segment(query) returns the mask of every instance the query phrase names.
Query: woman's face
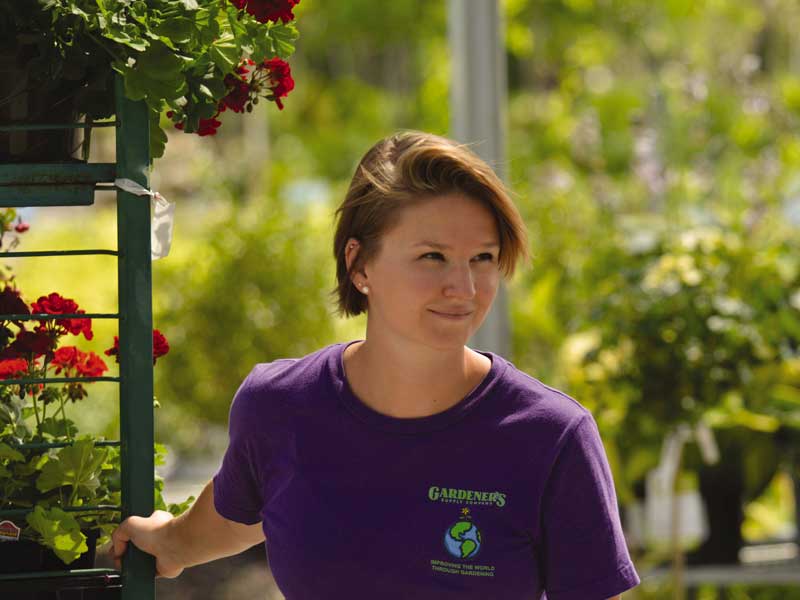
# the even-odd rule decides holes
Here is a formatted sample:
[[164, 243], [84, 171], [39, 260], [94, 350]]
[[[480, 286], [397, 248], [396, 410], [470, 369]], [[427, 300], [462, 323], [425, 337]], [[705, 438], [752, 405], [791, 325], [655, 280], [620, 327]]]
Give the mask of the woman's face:
[[368, 330], [370, 335], [395, 336], [439, 349], [461, 348], [481, 325], [496, 295], [500, 277], [498, 266], [499, 238], [496, 221], [490, 210], [477, 200], [461, 194], [455, 193], [436, 197], [403, 210], [395, 227], [383, 235], [380, 253], [353, 276], [358, 289], [368, 285]]

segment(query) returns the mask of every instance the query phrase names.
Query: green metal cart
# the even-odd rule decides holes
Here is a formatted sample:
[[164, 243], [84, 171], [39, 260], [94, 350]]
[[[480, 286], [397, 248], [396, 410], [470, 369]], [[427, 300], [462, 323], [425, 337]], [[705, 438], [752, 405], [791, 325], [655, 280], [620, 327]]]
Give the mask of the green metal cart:
[[[117, 250], [102, 249], [3, 253], [2, 258], [102, 254], [116, 256], [118, 269], [118, 314], [49, 315], [49, 318], [109, 318], [119, 320], [120, 377], [79, 378], [80, 381], [115, 381], [120, 387], [120, 440], [105, 443], [120, 446], [122, 506], [100, 508], [120, 511], [123, 519], [132, 515], [149, 516], [154, 508], [154, 443], [150, 213], [150, 200], [116, 189], [118, 240]], [[113, 126], [116, 130], [116, 163], [96, 163], [0, 164], [0, 207], [76, 206], [93, 204], [96, 189], [114, 189], [115, 178], [128, 178], [147, 188], [149, 167], [149, 131], [146, 104], [125, 99], [119, 77], [116, 83], [116, 117], [113, 123], [49, 125], [0, 125], [0, 131], [59, 129], [102, 126]], [[150, 600], [155, 598], [155, 563], [153, 557], [130, 545], [121, 572], [110, 568], [0, 575], [0, 596], [7, 598], [38, 591], [60, 589], [59, 598], [105, 598], [113, 596], [89, 591], [116, 588], [122, 600]], [[0, 519], [25, 516], [23, 511], [0, 511]], [[41, 383], [40, 379], [0, 381], [4, 384]], [[47, 383], [66, 383], [77, 378], [47, 378]], [[79, 507], [74, 512], [97, 510], [97, 507]], [[75, 595], [76, 590], [87, 590], [86, 595]], [[67, 444], [48, 444], [53, 448]], [[4, 318], [11, 319], [21, 315], [11, 315]]]

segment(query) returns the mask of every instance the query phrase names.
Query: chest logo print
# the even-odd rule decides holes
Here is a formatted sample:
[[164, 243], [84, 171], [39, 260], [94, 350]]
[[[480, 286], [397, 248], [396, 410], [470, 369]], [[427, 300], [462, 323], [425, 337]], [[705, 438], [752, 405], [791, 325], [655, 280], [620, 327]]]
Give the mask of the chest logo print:
[[444, 539], [444, 544], [446, 549], [449, 554], [456, 558], [463, 559], [470, 559], [475, 557], [478, 553], [481, 547], [482, 541], [482, 536], [480, 531], [472, 520], [469, 508], [464, 507], [461, 511], [461, 518], [445, 530]]
[[495, 506], [501, 509], [506, 503], [506, 493], [497, 491], [491, 492], [434, 486], [430, 486], [428, 490], [428, 496], [429, 500], [436, 502], [464, 504]]

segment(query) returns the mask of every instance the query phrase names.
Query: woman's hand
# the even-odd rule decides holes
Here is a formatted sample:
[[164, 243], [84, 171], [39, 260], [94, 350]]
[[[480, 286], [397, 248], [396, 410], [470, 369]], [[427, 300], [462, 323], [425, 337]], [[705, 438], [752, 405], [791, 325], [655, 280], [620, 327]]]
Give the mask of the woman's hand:
[[132, 542], [141, 550], [156, 557], [156, 568], [157, 576], [168, 578], [176, 578], [184, 569], [168, 541], [169, 534], [174, 517], [171, 513], [160, 510], [155, 510], [150, 517], [131, 516], [121, 523], [117, 529], [112, 533], [112, 545], [109, 551], [113, 558], [117, 569], [121, 569], [121, 560], [127, 549], [128, 542]]
[[261, 522], [249, 525], [227, 520], [215, 511], [213, 496], [213, 479], [206, 484], [197, 499], [186, 512], [177, 517], [166, 511], [155, 510], [150, 517], [131, 516], [127, 519], [113, 532], [111, 554], [118, 569], [129, 542], [133, 542], [137, 548], [156, 557], [156, 569], [158, 577], [175, 578], [186, 568], [236, 554], [265, 541]]

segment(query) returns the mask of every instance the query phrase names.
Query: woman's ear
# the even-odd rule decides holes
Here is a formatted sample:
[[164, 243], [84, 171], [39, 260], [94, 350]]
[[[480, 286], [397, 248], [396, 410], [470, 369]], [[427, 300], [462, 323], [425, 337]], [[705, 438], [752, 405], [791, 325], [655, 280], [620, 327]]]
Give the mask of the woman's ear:
[[[352, 266], [356, 261], [361, 248], [359, 241], [352, 237], [348, 239], [345, 248], [345, 258], [347, 270], [349, 272]], [[351, 275], [351, 282], [358, 287], [357, 283], [354, 279], [355, 271]]]

